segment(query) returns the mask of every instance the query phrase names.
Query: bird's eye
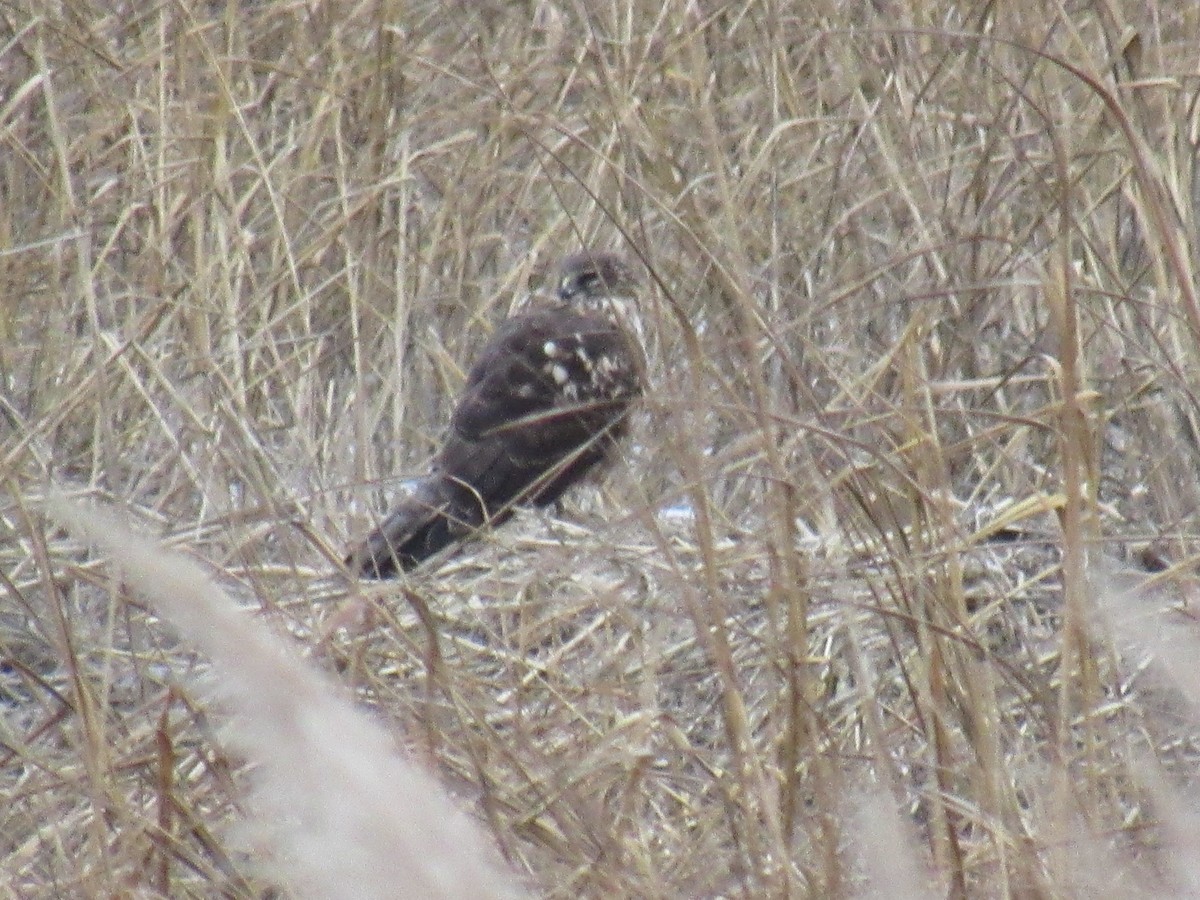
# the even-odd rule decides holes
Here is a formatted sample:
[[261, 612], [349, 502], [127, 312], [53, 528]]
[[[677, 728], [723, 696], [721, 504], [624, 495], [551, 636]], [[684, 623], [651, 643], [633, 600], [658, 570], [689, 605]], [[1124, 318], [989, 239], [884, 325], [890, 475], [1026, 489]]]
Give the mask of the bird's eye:
[[567, 299], [577, 294], [594, 289], [600, 282], [600, 277], [596, 271], [589, 270], [567, 275], [562, 278], [559, 287], [559, 297]]

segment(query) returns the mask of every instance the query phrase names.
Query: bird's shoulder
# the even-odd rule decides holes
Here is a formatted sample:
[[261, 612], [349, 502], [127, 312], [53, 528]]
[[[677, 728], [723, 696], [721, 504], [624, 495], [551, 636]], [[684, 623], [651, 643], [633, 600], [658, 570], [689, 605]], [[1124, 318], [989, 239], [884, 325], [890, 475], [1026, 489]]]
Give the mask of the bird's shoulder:
[[642, 368], [641, 355], [628, 333], [617, 324], [601, 316], [581, 314], [559, 305], [520, 314], [505, 321], [486, 345], [468, 374], [467, 386], [457, 405], [453, 425], [459, 433], [475, 434], [543, 410], [598, 401], [630, 401], [641, 392]]
[[640, 378], [640, 355], [626, 330], [605, 317], [579, 313], [560, 305], [543, 308], [513, 317], [505, 321], [486, 345], [468, 374], [468, 386], [492, 380], [496, 389], [503, 389], [507, 379], [513, 392], [527, 393], [540, 387], [560, 388], [576, 384], [579, 390], [623, 389], [630, 379]]

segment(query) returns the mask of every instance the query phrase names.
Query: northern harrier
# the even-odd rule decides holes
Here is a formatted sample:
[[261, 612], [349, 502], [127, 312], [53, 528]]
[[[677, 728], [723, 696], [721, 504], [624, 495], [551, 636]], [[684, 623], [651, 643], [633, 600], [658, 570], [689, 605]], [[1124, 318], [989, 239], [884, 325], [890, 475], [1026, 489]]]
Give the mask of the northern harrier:
[[636, 278], [619, 257], [605, 253], [581, 253], [563, 260], [557, 290], [558, 301], [508, 319], [480, 352], [453, 413], [448, 433], [431, 469], [364, 542], [345, 559], [349, 570], [364, 578], [388, 578], [418, 566], [425, 559], [485, 527], [504, 523], [518, 504], [546, 506], [613, 454], [616, 442], [628, 431], [627, 414], [643, 390], [644, 360], [636, 329]]

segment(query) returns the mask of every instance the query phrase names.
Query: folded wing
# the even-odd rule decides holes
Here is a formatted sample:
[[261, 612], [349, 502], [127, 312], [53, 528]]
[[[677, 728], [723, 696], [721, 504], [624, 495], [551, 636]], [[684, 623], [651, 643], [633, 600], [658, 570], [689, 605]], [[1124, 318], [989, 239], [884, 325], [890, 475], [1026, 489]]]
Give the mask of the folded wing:
[[467, 384], [455, 408], [447, 438], [430, 471], [346, 562], [361, 576], [383, 578], [414, 567], [423, 560], [484, 526], [503, 523], [517, 504], [548, 504], [612, 455], [615, 441], [626, 432], [628, 411], [643, 389], [643, 363], [640, 351], [623, 328], [601, 316], [582, 315], [560, 306], [510, 319], [491, 340], [468, 375]]

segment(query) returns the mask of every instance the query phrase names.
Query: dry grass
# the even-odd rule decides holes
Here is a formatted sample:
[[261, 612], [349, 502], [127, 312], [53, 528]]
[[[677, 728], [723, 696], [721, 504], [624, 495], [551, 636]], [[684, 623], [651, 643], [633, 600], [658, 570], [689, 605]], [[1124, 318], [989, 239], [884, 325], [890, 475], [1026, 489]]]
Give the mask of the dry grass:
[[[204, 566], [239, 603], [335, 679], [469, 810], [531, 892], [544, 897], [1200, 896], [1193, 824], [1200, 696], [1186, 666], [1200, 645], [1191, 613], [1200, 545], [1200, 306], [1195, 154], [1200, 125], [1200, 9], [1179, 3], [642, 3], [99, 3], [0, 5], [0, 434], [1, 878], [12, 896], [265, 897], [277, 886], [317, 896], [321, 860], [301, 809], [287, 846], [246, 821], [280, 812], [245, 795], [252, 771], [288, 771], [298, 749], [211, 699], [239, 645], [182, 642], [165, 622], [171, 556], [152, 577], [130, 580], [53, 524], [43, 502], [52, 483], [111, 504]], [[404, 584], [351, 585], [335, 561], [432, 451], [471, 353], [558, 256], [584, 245], [621, 249], [647, 272], [655, 386], [627, 461], [602, 490], [575, 496], [559, 519], [533, 514]]]

